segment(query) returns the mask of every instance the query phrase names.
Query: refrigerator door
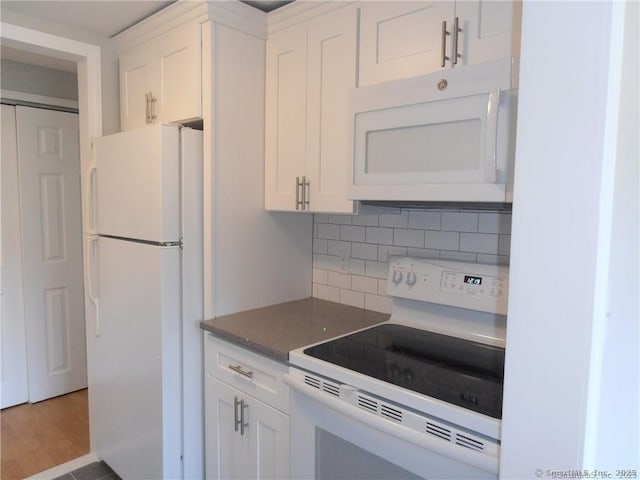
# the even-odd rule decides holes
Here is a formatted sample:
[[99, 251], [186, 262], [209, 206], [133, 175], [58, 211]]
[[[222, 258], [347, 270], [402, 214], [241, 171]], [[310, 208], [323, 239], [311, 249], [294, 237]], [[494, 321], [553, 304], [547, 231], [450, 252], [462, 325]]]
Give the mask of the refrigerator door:
[[96, 214], [95, 225], [99, 234], [157, 242], [174, 242], [180, 240], [180, 127], [176, 125], [165, 125], [159, 124], [94, 139], [95, 190], [90, 196], [90, 201], [96, 203], [88, 208]]
[[95, 343], [95, 382], [91, 389], [92, 405], [91, 424], [96, 453], [110, 465], [122, 478], [143, 479], [182, 478], [181, 373], [181, 250], [176, 247], [162, 247], [102, 237], [97, 242], [97, 261], [94, 266], [100, 313], [100, 334]]

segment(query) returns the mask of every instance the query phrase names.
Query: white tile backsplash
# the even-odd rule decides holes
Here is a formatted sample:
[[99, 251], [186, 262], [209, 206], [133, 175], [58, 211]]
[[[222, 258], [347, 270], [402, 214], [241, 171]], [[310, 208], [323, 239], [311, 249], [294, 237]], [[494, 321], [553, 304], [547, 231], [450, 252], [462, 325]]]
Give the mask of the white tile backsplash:
[[382, 312], [389, 313], [391, 308], [391, 299], [386, 294], [386, 281], [389, 258], [395, 255], [407, 255], [425, 258], [495, 264], [508, 264], [510, 251], [511, 213], [495, 211], [465, 211], [402, 209], [393, 214], [335, 215], [314, 214], [313, 263], [313, 293], [315, 297]]

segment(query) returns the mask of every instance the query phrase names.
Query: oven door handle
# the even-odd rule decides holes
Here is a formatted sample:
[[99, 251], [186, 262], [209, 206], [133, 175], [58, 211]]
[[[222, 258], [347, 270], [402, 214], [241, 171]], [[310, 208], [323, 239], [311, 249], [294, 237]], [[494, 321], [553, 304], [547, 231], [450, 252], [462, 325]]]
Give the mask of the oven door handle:
[[[497, 474], [499, 467], [499, 461], [497, 457], [481, 453], [465, 448], [461, 448], [454, 443], [432, 437], [426, 433], [422, 434], [417, 431], [406, 428], [394, 422], [382, 418], [372, 413], [363, 410], [345, 401], [338, 400], [333, 396], [307, 384], [290, 373], [284, 373], [284, 380], [292, 389], [316, 401], [327, 408], [338, 412], [370, 427], [412, 444], [414, 444], [447, 457], [453, 458], [486, 471]], [[352, 389], [355, 394], [358, 389], [342, 384], [341, 389], [347, 388]]]

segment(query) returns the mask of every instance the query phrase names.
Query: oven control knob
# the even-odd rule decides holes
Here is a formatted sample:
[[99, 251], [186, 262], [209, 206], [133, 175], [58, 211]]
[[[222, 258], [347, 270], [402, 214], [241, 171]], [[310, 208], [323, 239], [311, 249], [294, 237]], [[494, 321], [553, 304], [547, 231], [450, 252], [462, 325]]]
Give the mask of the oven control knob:
[[413, 272], [408, 272], [406, 281], [407, 285], [412, 286], [416, 284], [417, 278], [416, 274]]
[[412, 370], [408, 368], [406, 368], [403, 372], [404, 379], [407, 381], [411, 381], [414, 379], [414, 375]]
[[399, 285], [403, 278], [403, 275], [401, 271], [393, 270], [392, 280], [395, 285]]

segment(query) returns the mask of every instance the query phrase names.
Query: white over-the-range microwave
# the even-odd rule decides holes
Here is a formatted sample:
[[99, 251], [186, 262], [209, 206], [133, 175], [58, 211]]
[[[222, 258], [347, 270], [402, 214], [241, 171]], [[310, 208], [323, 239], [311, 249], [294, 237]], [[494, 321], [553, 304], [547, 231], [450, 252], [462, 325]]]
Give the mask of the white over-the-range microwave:
[[517, 95], [513, 60], [505, 59], [354, 89], [351, 96], [353, 161], [350, 176], [349, 198], [355, 200], [415, 202], [481, 202], [508, 203], [512, 201], [512, 186], [515, 145]]

